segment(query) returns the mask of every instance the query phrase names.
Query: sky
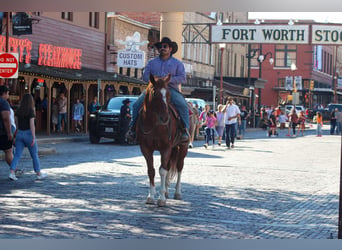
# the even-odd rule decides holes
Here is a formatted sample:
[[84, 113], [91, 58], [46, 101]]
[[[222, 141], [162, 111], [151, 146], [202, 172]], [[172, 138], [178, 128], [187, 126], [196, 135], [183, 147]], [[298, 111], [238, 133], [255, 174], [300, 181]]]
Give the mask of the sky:
[[275, 20], [276, 19], [289, 19], [308, 20], [306, 19], [314, 20], [317, 22], [319, 22], [342, 23], [342, 12], [249, 12], [249, 19], [260, 19], [258, 20], [265, 19], [263, 20], [271, 19]]

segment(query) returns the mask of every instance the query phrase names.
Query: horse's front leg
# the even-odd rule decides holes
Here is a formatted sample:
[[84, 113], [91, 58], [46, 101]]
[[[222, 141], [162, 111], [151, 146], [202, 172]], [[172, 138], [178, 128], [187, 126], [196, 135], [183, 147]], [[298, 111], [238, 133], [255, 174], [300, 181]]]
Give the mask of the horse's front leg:
[[165, 193], [165, 198], [168, 199], [169, 197], [169, 189], [171, 180], [169, 179], [171, 179], [170, 175], [170, 171], [169, 170], [166, 176], [166, 180], [165, 187], [166, 188]]
[[155, 170], [153, 164], [153, 152], [151, 152], [147, 150], [141, 148], [141, 150], [146, 160], [148, 170], [149, 184], [149, 190], [148, 195], [146, 200], [146, 204], [154, 204], [155, 202], [155, 193], [156, 195], [154, 179], [155, 177]]
[[158, 205], [161, 206], [165, 206], [166, 204], [166, 198], [165, 193], [166, 195], [166, 190], [168, 170], [166, 169], [168, 166], [168, 162], [171, 154], [171, 150], [167, 150], [163, 152], [161, 152], [161, 165], [159, 169], [160, 179], [161, 177], [160, 195], [158, 201]]

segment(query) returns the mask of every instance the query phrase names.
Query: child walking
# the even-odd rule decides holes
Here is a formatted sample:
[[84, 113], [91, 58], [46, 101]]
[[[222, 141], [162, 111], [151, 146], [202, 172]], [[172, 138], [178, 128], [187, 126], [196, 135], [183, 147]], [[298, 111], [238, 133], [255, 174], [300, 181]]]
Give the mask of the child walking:
[[215, 144], [215, 127], [217, 123], [217, 119], [215, 116], [215, 112], [212, 110], [210, 110], [209, 113], [209, 115], [207, 116], [205, 121], [203, 125], [206, 125], [205, 131], [206, 133], [206, 141], [204, 145], [203, 145], [206, 149], [208, 146], [211, 138], [213, 143], [213, 148]]
[[317, 112], [316, 119], [317, 124], [316, 135], [318, 137], [322, 137], [322, 131], [323, 121], [322, 116], [320, 112]]

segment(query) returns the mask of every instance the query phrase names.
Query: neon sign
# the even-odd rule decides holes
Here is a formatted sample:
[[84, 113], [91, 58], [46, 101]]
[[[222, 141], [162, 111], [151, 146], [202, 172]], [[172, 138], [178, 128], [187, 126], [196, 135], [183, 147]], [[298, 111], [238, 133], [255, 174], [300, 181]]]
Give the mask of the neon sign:
[[39, 54], [38, 65], [41, 65], [54, 67], [74, 69], [81, 69], [81, 62], [82, 50], [78, 49], [63, 47], [54, 46], [49, 44], [40, 44], [39, 49]]
[[[9, 52], [15, 53], [19, 53], [19, 62], [23, 62], [24, 60], [24, 53], [25, 55], [25, 63], [29, 64], [31, 61], [31, 56], [32, 42], [27, 39], [19, 39], [11, 37], [9, 37]], [[6, 37], [4, 36], [0, 36], [0, 52], [6, 52]]]

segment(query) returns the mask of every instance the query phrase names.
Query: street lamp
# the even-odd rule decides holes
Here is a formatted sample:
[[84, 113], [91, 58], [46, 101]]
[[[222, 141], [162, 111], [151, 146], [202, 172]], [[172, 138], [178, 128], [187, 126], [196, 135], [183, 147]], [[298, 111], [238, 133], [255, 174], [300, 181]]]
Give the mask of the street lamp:
[[297, 93], [296, 95], [297, 90], [295, 80], [295, 72], [297, 69], [296, 64], [293, 62], [292, 61], [290, 68], [292, 72], [293, 76], [293, 89], [291, 94], [292, 96], [292, 101], [293, 105], [296, 105], [295, 99], [297, 98]]
[[255, 127], [255, 107], [254, 103], [255, 101], [254, 84], [252, 86], [251, 79], [251, 60], [256, 54], [256, 52], [260, 49], [253, 49], [251, 48], [251, 44], [248, 44], [248, 54], [247, 52], [246, 57], [248, 60], [248, 84], [249, 88], [251, 91], [251, 101], [250, 108], [252, 115], [252, 127]]
[[223, 71], [222, 73], [223, 69], [223, 55], [224, 49], [226, 45], [225, 43], [220, 43], [219, 46], [221, 55], [220, 53], [220, 104], [222, 104], [223, 94]]
[[[260, 54], [257, 60], [258, 60], [259, 64], [259, 77], [261, 80], [262, 76], [262, 62], [268, 57], [266, 56], [270, 56], [269, 62], [272, 66], [274, 61], [273, 57], [272, 52], [267, 52], [267, 53], [263, 55], [262, 52], [262, 47], [260, 44], [259, 54]], [[258, 107], [260, 113], [261, 103], [261, 94], [262, 90], [263, 89], [259, 88]]]
[[336, 72], [334, 78], [333, 76], [334, 81], [333, 85], [334, 83], [334, 93], [333, 91], [334, 95], [334, 103], [337, 103], [337, 74]]

